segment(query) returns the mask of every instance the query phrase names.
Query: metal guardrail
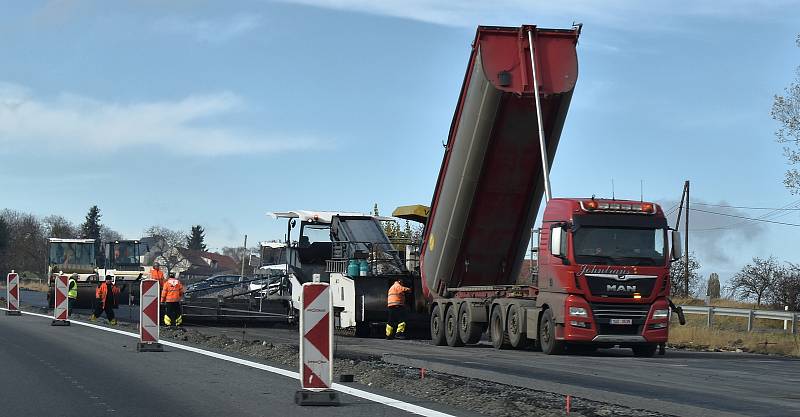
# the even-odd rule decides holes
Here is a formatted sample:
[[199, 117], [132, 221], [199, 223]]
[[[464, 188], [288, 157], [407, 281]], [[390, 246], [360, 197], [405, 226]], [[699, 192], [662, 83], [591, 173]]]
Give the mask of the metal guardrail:
[[790, 329], [792, 334], [798, 334], [798, 320], [800, 320], [800, 312], [790, 311], [778, 311], [751, 309], [732, 308], [709, 306], [693, 306], [684, 305], [680, 306], [683, 310], [684, 314], [701, 314], [707, 316], [707, 326], [711, 328], [714, 316], [727, 316], [747, 318], [747, 332], [753, 331], [754, 320], [758, 319], [779, 320], [792, 323]]

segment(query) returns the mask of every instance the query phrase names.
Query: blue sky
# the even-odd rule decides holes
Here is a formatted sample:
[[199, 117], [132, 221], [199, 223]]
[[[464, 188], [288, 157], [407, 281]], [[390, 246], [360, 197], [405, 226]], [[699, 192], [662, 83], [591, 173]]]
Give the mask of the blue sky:
[[[188, 231], [192, 224], [204, 224], [210, 248], [237, 245], [246, 232], [252, 241], [280, 238], [285, 225], [264, 215], [270, 210], [313, 209], [368, 211], [376, 201], [386, 213], [399, 204], [429, 203], [476, 25], [533, 25], [567, 28], [575, 21], [585, 23], [578, 50], [580, 74], [552, 174], [555, 196], [610, 196], [613, 177], [617, 197], [639, 198], [640, 180], [644, 182], [644, 197], [671, 206], [678, 200], [684, 179], [691, 179], [693, 202], [776, 208], [800, 200], [786, 191], [781, 182], [786, 167], [769, 112], [773, 96], [789, 84], [800, 61], [800, 49], [793, 44], [800, 29], [800, 1], [573, 1], [566, 5], [548, 1], [376, 1], [362, 0], [114, 2], [70, 0], [20, 2], [1, 0], [0, 9], [0, 183], [3, 207], [44, 215], [57, 213], [79, 223], [90, 205], [99, 204], [106, 224], [133, 239], [155, 224]], [[751, 223], [692, 212], [693, 229], [727, 228], [692, 232], [690, 241], [704, 266], [703, 274], [718, 271], [724, 280], [752, 256], [769, 256], [798, 262], [799, 228]], [[763, 211], [704, 207], [737, 215], [760, 216]], [[776, 219], [800, 224], [800, 211], [788, 211]]]

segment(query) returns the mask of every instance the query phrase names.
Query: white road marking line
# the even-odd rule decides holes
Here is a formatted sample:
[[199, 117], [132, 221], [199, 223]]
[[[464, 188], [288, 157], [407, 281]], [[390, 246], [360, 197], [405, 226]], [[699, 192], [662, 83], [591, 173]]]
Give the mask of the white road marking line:
[[[339, 392], [382, 404], [411, 413], [427, 417], [455, 417], [455, 416], [384, 396], [333, 382], [331, 388]], [[160, 340], [163, 345], [172, 347], [242, 365], [247, 366], [299, 380], [298, 372], [289, 371], [279, 368], [214, 352], [209, 351], [168, 341]], [[139, 334], [74, 320], [69, 322], [79, 325], [119, 334], [139, 339]], [[22, 314], [30, 315], [50, 319], [54, 316], [22, 311]], [[0, 307], [1, 311], [8, 309]]]

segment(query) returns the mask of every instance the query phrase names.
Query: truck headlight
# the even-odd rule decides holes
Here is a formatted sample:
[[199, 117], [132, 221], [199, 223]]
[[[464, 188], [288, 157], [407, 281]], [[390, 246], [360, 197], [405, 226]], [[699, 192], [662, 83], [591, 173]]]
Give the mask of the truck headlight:
[[667, 309], [658, 309], [656, 310], [655, 310], [652, 316], [653, 319], [664, 319], [668, 318], [669, 314], [669, 310]]
[[575, 317], [588, 317], [588, 315], [586, 309], [582, 307], [569, 307], [569, 315]]

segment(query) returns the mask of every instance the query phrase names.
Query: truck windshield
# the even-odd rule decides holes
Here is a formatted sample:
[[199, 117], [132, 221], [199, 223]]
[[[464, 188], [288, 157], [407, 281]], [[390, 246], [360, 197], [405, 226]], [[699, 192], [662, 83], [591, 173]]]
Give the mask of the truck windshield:
[[576, 263], [582, 264], [627, 265], [662, 265], [666, 262], [665, 229], [599, 227], [590, 227], [584, 226], [577, 229], [573, 235], [573, 246]]
[[139, 265], [139, 244], [134, 242], [121, 242], [119, 243], [112, 243], [113, 249], [111, 253], [111, 261], [113, 265]]
[[95, 249], [93, 243], [71, 242], [51, 242], [50, 247], [49, 260], [52, 265], [81, 265], [90, 266], [95, 264]]

